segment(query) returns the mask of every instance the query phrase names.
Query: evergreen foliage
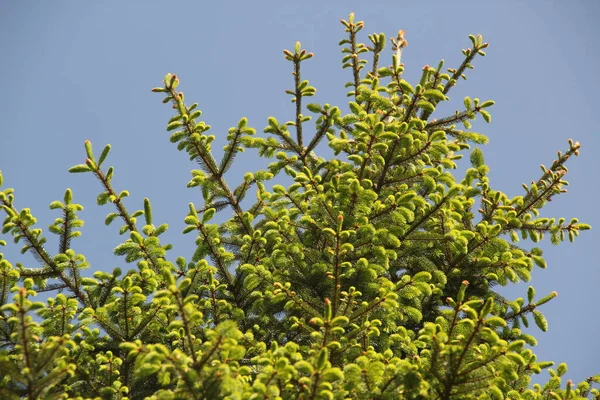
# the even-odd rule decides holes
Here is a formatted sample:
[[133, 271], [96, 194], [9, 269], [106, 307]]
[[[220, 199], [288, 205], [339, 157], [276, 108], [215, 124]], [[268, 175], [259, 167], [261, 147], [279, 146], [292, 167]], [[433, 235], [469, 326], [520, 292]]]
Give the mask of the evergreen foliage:
[[[591, 227], [578, 221], [540, 217], [539, 213], [548, 200], [565, 191], [565, 163], [579, 151], [580, 144], [569, 140], [569, 147], [519, 196], [511, 198], [491, 185], [481, 149], [470, 150], [471, 167], [458, 174], [456, 162], [475, 144], [487, 143], [486, 136], [469, 130], [477, 116], [489, 123], [491, 102], [466, 97], [459, 112], [432, 120], [435, 110], [488, 46], [480, 36], [469, 36], [472, 47], [463, 50], [464, 60], [458, 68], [424, 67], [420, 81], [414, 85], [404, 80], [401, 53], [407, 44], [402, 30], [392, 40], [392, 65], [380, 67], [386, 43], [385, 34], [368, 35], [369, 44], [358, 43], [358, 35], [365, 25], [352, 16], [342, 22], [347, 35], [341, 42], [344, 67], [350, 70], [348, 115], [333, 105], [304, 104], [317, 90], [301, 77], [301, 65], [313, 56], [299, 45], [284, 54], [293, 66], [294, 87], [286, 91], [297, 109], [293, 120], [283, 123], [271, 116], [261, 138], [244, 117], [229, 130], [222, 160], [215, 159], [210, 146], [214, 139], [196, 104], [186, 104], [176, 75], [167, 74], [163, 86], [155, 88], [176, 111], [167, 126], [172, 142], [198, 164], [188, 185], [202, 194], [203, 204], [190, 203], [183, 233], [195, 235], [196, 251], [188, 258], [174, 256], [160, 238], [169, 226], [153, 221], [151, 202], [145, 198], [142, 209], [132, 212], [125, 205], [128, 192], [112, 187], [113, 167], [105, 167], [110, 144], [96, 157], [90, 142], [85, 143], [87, 159], [69, 170], [96, 176], [102, 188], [96, 202], [112, 207], [105, 224], [120, 221], [119, 233], [127, 238], [113, 250], [133, 267], [85, 276], [86, 258], [70, 247], [83, 225], [70, 189], [49, 207], [60, 214], [48, 231], [58, 236], [58, 250], [53, 253], [29, 208], [18, 209], [12, 189], [0, 191], [0, 202], [6, 215], [2, 229], [39, 262], [39, 268], [13, 265], [0, 254], [0, 398], [5, 399], [432, 399], [563, 399], [600, 398], [592, 383], [600, 381], [600, 374], [577, 385], [561, 381], [568, 367], [538, 360], [532, 349], [537, 339], [522, 330], [532, 321], [544, 332], [549, 327], [541, 310], [557, 293], [537, 295], [531, 286], [524, 298], [506, 299], [496, 289], [520, 281], [529, 281], [533, 267], [546, 268], [541, 250], [518, 242], [538, 242], [547, 235], [555, 245]], [[266, 171], [246, 172], [240, 185], [232, 189], [225, 178], [238, 152], [257, 148], [259, 155], [273, 160]], [[339, 158], [325, 159], [314, 152], [324, 139]], [[531, 385], [531, 376], [547, 368], [551, 375], [546, 385]], [[292, 184], [266, 186], [277, 175], [288, 175]], [[219, 224], [213, 221], [217, 211], [232, 210], [232, 217]], [[37, 292], [59, 291], [45, 302], [36, 301]], [[243, 200], [252, 191], [257, 198], [247, 209]]]

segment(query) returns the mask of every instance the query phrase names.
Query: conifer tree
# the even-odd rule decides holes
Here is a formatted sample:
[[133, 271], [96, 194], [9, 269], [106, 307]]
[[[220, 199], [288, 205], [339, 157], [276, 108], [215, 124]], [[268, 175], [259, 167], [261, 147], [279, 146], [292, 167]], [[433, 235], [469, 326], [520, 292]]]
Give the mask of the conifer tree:
[[[461, 65], [454, 68], [424, 66], [419, 83], [412, 84], [403, 79], [402, 51], [408, 45], [402, 30], [392, 40], [391, 65], [381, 66], [388, 58], [385, 34], [370, 34], [366, 45], [358, 40], [364, 25], [352, 15], [342, 22], [346, 36], [341, 42], [343, 68], [348, 70], [349, 113], [329, 104], [306, 104], [316, 90], [301, 74], [302, 65], [314, 55], [297, 44], [283, 54], [293, 70], [293, 87], [286, 91], [295, 105], [295, 116], [284, 124], [272, 116], [260, 137], [244, 117], [229, 130], [223, 157], [216, 160], [211, 148], [214, 138], [196, 103], [190, 105], [178, 89], [179, 77], [168, 73], [161, 87], [154, 88], [175, 111], [167, 126], [171, 141], [199, 167], [191, 171], [189, 211], [183, 235], [195, 237], [195, 253], [188, 255], [175, 254], [160, 240], [169, 225], [154, 219], [149, 198], [134, 212], [126, 203], [127, 191], [112, 186], [114, 167], [106, 167], [110, 144], [97, 155], [86, 140], [86, 160], [69, 171], [95, 176], [101, 187], [96, 203], [109, 208], [106, 224], [120, 223], [119, 232], [125, 238], [113, 251], [128, 267], [84, 274], [88, 261], [71, 246], [83, 225], [77, 214], [82, 208], [68, 188], [62, 200], [49, 204], [59, 215], [47, 230], [58, 237], [58, 249], [47, 246], [47, 238], [28, 208], [19, 208], [12, 188], [0, 191], [0, 202], [5, 213], [3, 230], [39, 263], [38, 267], [14, 265], [0, 254], [0, 399], [567, 399], [600, 398], [600, 392], [592, 387], [600, 375], [577, 384], [562, 381], [567, 365], [538, 360], [533, 351], [537, 339], [522, 330], [532, 321], [544, 332], [549, 328], [541, 310], [557, 293], [537, 294], [532, 286], [522, 298], [508, 299], [497, 288], [530, 279], [533, 268], [547, 266], [540, 249], [532, 246], [547, 236], [555, 245], [591, 227], [580, 222], [539, 216], [546, 202], [565, 191], [566, 161], [579, 153], [580, 144], [569, 139], [568, 146], [519, 196], [511, 197], [491, 186], [482, 150], [473, 146], [488, 142], [485, 135], [470, 131], [472, 121], [480, 117], [489, 123], [492, 102], [466, 97], [455, 114], [434, 117], [436, 109], [489, 45], [472, 34]], [[238, 152], [256, 148], [259, 156], [272, 160], [267, 170], [246, 172], [240, 185], [232, 188], [225, 178]], [[551, 376], [545, 385], [532, 385], [531, 376], [547, 369]], [[316, 153], [322, 141], [334, 151], [335, 157], [327, 160]], [[459, 172], [456, 161], [467, 154], [472, 167]], [[288, 176], [289, 186], [269, 184], [275, 176]], [[35, 301], [39, 292], [55, 292], [46, 302]], [[231, 216], [215, 223], [216, 212]], [[245, 196], [256, 198], [245, 207]]]

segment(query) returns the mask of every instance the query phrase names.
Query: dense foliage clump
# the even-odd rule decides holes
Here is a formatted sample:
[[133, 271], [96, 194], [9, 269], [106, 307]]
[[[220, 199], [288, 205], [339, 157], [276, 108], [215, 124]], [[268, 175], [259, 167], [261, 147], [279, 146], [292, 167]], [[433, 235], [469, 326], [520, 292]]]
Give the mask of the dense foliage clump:
[[[301, 64], [313, 56], [299, 45], [283, 54], [293, 65], [294, 87], [288, 91], [297, 109], [293, 120], [283, 124], [271, 116], [261, 138], [243, 117], [229, 132], [222, 159], [215, 159], [210, 145], [214, 139], [196, 104], [186, 104], [176, 75], [167, 74], [163, 86], [155, 88], [176, 111], [167, 126], [173, 143], [199, 165], [188, 185], [203, 197], [203, 204], [190, 203], [183, 233], [196, 235], [195, 252], [187, 258], [174, 255], [160, 239], [168, 224], [155, 224], [149, 199], [145, 199], [142, 209], [132, 212], [124, 205], [128, 193], [112, 187], [113, 168], [104, 166], [111, 147], [107, 145], [97, 159], [90, 142], [86, 142], [87, 160], [70, 171], [95, 175], [102, 188], [97, 204], [113, 207], [105, 222], [121, 221], [120, 234], [128, 237], [113, 251], [133, 268], [84, 276], [87, 260], [70, 246], [83, 224], [76, 214], [84, 207], [74, 202], [71, 190], [49, 206], [61, 214], [48, 229], [60, 239], [53, 253], [29, 208], [18, 209], [11, 188], [0, 192], [0, 202], [6, 215], [3, 229], [40, 263], [38, 268], [12, 264], [0, 256], [0, 399], [266, 399], [574, 399], [600, 395], [591, 385], [600, 375], [577, 385], [560, 380], [567, 370], [564, 364], [549, 370], [551, 377], [546, 385], [531, 385], [531, 376], [553, 365], [538, 360], [532, 350], [536, 338], [520, 329], [532, 320], [544, 332], [548, 325], [539, 308], [557, 294], [537, 295], [531, 286], [525, 298], [507, 299], [496, 288], [529, 279], [533, 267], [546, 267], [541, 251], [519, 241], [539, 242], [546, 234], [556, 244], [590, 227], [577, 221], [539, 217], [539, 212], [550, 199], [564, 191], [567, 160], [578, 153], [580, 145], [574, 141], [521, 195], [512, 198], [491, 187], [481, 149], [470, 150], [471, 168], [459, 172], [455, 162], [474, 145], [488, 142], [484, 135], [470, 131], [471, 121], [481, 117], [489, 123], [491, 102], [465, 97], [461, 111], [433, 119], [436, 109], [488, 45], [480, 36], [470, 36], [471, 47], [463, 51], [464, 60], [458, 68], [424, 67], [417, 85], [404, 81], [401, 54], [407, 44], [402, 30], [392, 40], [392, 65], [380, 67], [386, 41], [384, 33], [368, 35], [369, 44], [358, 43], [357, 35], [364, 25], [352, 16], [343, 23], [348, 37], [341, 41], [344, 68], [351, 70], [348, 115], [335, 106], [303, 103], [317, 90], [301, 77]], [[273, 160], [266, 171], [246, 172], [240, 185], [231, 189], [224, 177], [238, 152], [256, 148], [260, 156]], [[324, 138], [336, 157], [327, 160], [315, 153]], [[278, 174], [290, 177], [290, 186], [267, 184]], [[231, 217], [218, 225], [213, 219], [221, 210], [230, 210]], [[59, 291], [45, 302], [35, 301], [38, 292]], [[245, 209], [243, 199], [252, 192], [257, 199]]]

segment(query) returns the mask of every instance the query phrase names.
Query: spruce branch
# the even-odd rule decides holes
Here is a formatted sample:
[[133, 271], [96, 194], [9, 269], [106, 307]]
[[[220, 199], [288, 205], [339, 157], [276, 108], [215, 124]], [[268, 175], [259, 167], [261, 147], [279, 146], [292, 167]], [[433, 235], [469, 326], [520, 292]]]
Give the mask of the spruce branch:
[[300, 155], [302, 159], [304, 164], [306, 165], [306, 158], [314, 149], [330, 130], [330, 129], [334, 123], [336, 115], [339, 113], [339, 109], [335, 108], [331, 110], [325, 110], [321, 111], [323, 121], [320, 127], [315, 134], [308, 146], [304, 149]]
[[[465, 49], [462, 51], [465, 58], [461, 64], [457, 69], [448, 69], [448, 72], [452, 73], [452, 75], [447, 81], [441, 92], [445, 95], [449, 92], [451, 88], [455, 86], [458, 81], [461, 77], [466, 80], [466, 76], [464, 74], [466, 70], [474, 68], [471, 64], [474, 59], [477, 55], [485, 56], [485, 52], [482, 51], [489, 46], [489, 43], [484, 43], [481, 35], [469, 35], [469, 39], [471, 40], [473, 47]], [[427, 121], [432, 113], [424, 109], [420, 119]], [[434, 82], [443, 76], [434, 75]], [[437, 74], [443, 65], [443, 61], [436, 72]]]
[[178, 124], [169, 126], [170, 130], [183, 126], [186, 139], [183, 143], [184, 147], [187, 147], [189, 155], [197, 160], [212, 176], [223, 192], [233, 210], [240, 224], [247, 234], [252, 234], [252, 228], [248, 225], [243, 217], [243, 212], [239, 204], [224, 179], [220, 170], [219, 170], [206, 142], [202, 140], [201, 133], [210, 128], [202, 123], [197, 125], [194, 119], [200, 115], [200, 113], [191, 113], [194, 108], [185, 106], [183, 93], [175, 91], [180, 81], [176, 75], [168, 74], [165, 80], [165, 86], [163, 90], [153, 90], [157, 92], [166, 91], [169, 95], [165, 100], [173, 102], [173, 108], [178, 109], [178, 119], [172, 122]]
[[437, 119], [427, 123], [426, 128], [427, 130], [432, 131], [435, 129], [450, 127], [458, 123], [466, 121], [474, 118], [475, 113], [479, 111], [479, 109], [475, 109], [471, 110], [464, 110], [460, 112], [457, 110], [455, 114], [450, 116], [439, 119]]
[[340, 22], [345, 26], [345, 30], [348, 34], [349, 38], [340, 42], [339, 45], [348, 44], [349, 46], [342, 49], [342, 53], [348, 53], [342, 60], [344, 68], [350, 67], [352, 70], [353, 81], [348, 83], [346, 86], [353, 86], [354, 90], [348, 93], [348, 96], [354, 96], [356, 101], [358, 95], [358, 91], [361, 81], [360, 72], [367, 60], [360, 60], [358, 55], [369, 50], [367, 48], [363, 43], [357, 43], [356, 35], [365, 26], [363, 21], [354, 22], [354, 13], [350, 13], [348, 21], [342, 19]]
[[[26, 243], [23, 249], [30, 252], [36, 259], [42, 263], [51, 271], [53, 275], [60, 279], [81, 302], [84, 305], [89, 305], [88, 299], [78, 288], [76, 283], [71, 280], [58, 266], [53, 258], [47, 252], [43, 246], [46, 240], [44, 237], [39, 238], [41, 234], [41, 230], [37, 229], [33, 230], [29, 229], [36, 221], [34, 217], [29, 213], [29, 209], [24, 209], [19, 213], [13, 205], [11, 199], [4, 195], [0, 197], [0, 202], [12, 221], [10, 227], [17, 240], [22, 237]], [[5, 231], [7, 225], [5, 223]]]
[[296, 143], [299, 149], [303, 148], [303, 138], [302, 123], [307, 119], [302, 114], [302, 97], [313, 96], [317, 89], [308, 85], [308, 81], [302, 81], [301, 78], [300, 65], [302, 61], [312, 58], [315, 54], [311, 53], [307, 53], [306, 50], [301, 50], [301, 46], [300, 42], [297, 42], [293, 54], [289, 50], [284, 50], [284, 53], [287, 60], [292, 61], [294, 69], [293, 73], [294, 79], [294, 90], [287, 90], [286, 93], [293, 95], [292, 102], [296, 104], [295, 120], [294, 124], [297, 132]]
[[[386, 152], [384, 158], [384, 164], [379, 176], [375, 189], [376, 193], [380, 193], [383, 188], [383, 184], [387, 178], [388, 172], [391, 166], [396, 150], [399, 145], [399, 140], [393, 142]], [[409, 104], [404, 113], [404, 116], [402, 122], [407, 123], [414, 109], [417, 102], [420, 97], [420, 94], [415, 94]], [[423, 152], [426, 149], [422, 149]]]

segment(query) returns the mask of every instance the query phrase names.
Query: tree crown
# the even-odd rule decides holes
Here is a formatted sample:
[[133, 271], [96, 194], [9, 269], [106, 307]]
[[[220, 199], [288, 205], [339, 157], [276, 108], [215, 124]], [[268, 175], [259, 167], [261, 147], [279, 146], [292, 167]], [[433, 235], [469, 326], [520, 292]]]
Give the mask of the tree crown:
[[[418, 85], [403, 80], [402, 50], [408, 45], [402, 30], [392, 39], [392, 65], [380, 66], [386, 43], [385, 34], [370, 34], [366, 45], [357, 39], [365, 24], [351, 16], [342, 22], [347, 36], [341, 42], [343, 68], [350, 70], [348, 114], [329, 104], [305, 104], [317, 90], [301, 77], [301, 66], [314, 55], [297, 45], [283, 54], [293, 67], [293, 88], [286, 91], [297, 108], [293, 119], [283, 124], [271, 116], [261, 138], [243, 117], [228, 133], [223, 158], [217, 161], [211, 150], [212, 137], [197, 105], [186, 103], [176, 75], [167, 74], [161, 87], [154, 88], [175, 111], [167, 126], [171, 142], [198, 164], [187, 187], [200, 191], [204, 204], [190, 203], [183, 233], [196, 235], [194, 254], [173, 259], [170, 246], [159, 239], [169, 225], [154, 223], [150, 200], [145, 198], [142, 209], [131, 212], [124, 203], [129, 192], [112, 187], [113, 167], [105, 167], [110, 144], [96, 157], [89, 140], [85, 142], [87, 160], [69, 171], [94, 175], [103, 187], [96, 202], [115, 208], [106, 217], [107, 226], [120, 219], [119, 234], [128, 236], [113, 252], [135, 266], [125, 273], [119, 268], [83, 276], [87, 259], [72, 249], [71, 240], [81, 235], [78, 213], [82, 208], [67, 188], [63, 200], [49, 204], [61, 214], [47, 230], [58, 236], [58, 251], [51, 253], [30, 209], [17, 209], [12, 189], [0, 191], [0, 202], [6, 214], [3, 230], [39, 262], [40, 268], [14, 266], [0, 254], [0, 393], [4, 398], [209, 399], [297, 398], [302, 399], [432, 398], [447, 399], [569, 399], [600, 395], [591, 385], [599, 375], [577, 385], [560, 383], [567, 365], [559, 365], [546, 385], [531, 385], [531, 376], [553, 365], [538, 361], [531, 348], [537, 339], [520, 329], [532, 320], [543, 332], [549, 327], [539, 307], [556, 297], [556, 292], [539, 296], [529, 287], [526, 298], [506, 299], [496, 288], [520, 281], [529, 281], [533, 267], [546, 267], [541, 250], [517, 244], [522, 240], [539, 241], [547, 234], [555, 245], [591, 227], [579, 221], [540, 217], [539, 212], [550, 199], [565, 191], [566, 162], [579, 152], [580, 144], [569, 139], [568, 147], [520, 196], [510, 197], [491, 186], [482, 150], [475, 148], [469, 152], [471, 166], [458, 177], [456, 161], [475, 144], [485, 144], [488, 138], [469, 129], [478, 116], [489, 123], [491, 102], [465, 97], [460, 112], [434, 119], [435, 111], [488, 46], [479, 35], [470, 35], [471, 46], [463, 51], [464, 61], [456, 68], [424, 66]], [[225, 178], [238, 152], [256, 148], [260, 156], [273, 160], [267, 170], [246, 172], [240, 185], [232, 189]], [[317, 155], [317, 146], [325, 141], [337, 157], [328, 160]], [[292, 184], [266, 186], [277, 175], [288, 176]], [[34, 301], [38, 292], [60, 291], [45, 302]], [[224, 209], [233, 213], [223, 223], [215, 223], [215, 215]], [[244, 208], [246, 195], [254, 191], [257, 200]]]

